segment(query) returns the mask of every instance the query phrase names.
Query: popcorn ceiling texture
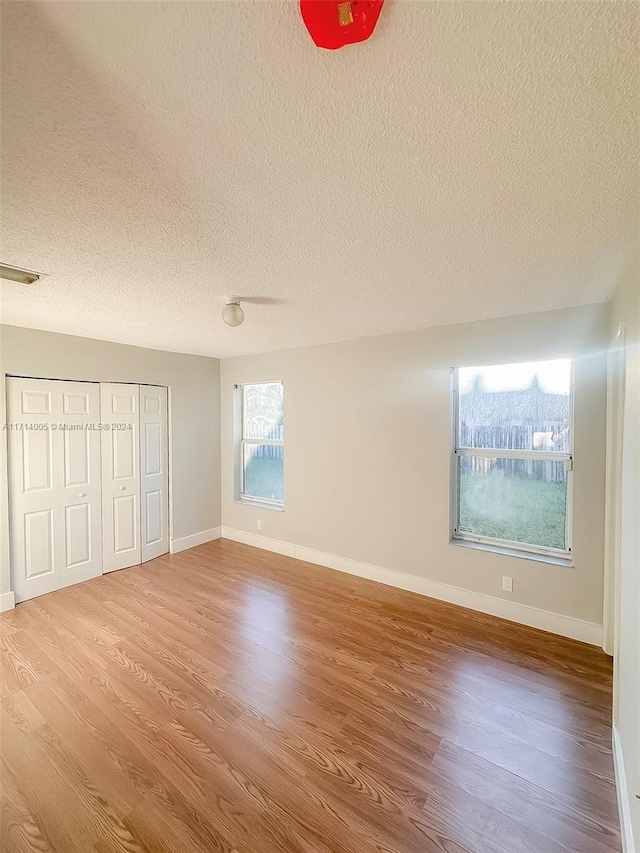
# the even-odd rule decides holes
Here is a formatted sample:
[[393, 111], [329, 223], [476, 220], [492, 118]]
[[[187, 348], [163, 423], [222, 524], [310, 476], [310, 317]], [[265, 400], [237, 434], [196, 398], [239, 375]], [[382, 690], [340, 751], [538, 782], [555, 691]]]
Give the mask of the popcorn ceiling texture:
[[[610, 297], [630, 237], [636, 197], [637, 4], [621, 2], [386, 2], [372, 39], [334, 53], [317, 50], [303, 26], [296, 2], [236, 2], [121, 2], [3, 3], [3, 261], [50, 273], [37, 287], [2, 284], [3, 322], [164, 349], [223, 357], [601, 301]], [[251, 296], [277, 304], [248, 304], [244, 326], [228, 330], [219, 316], [226, 295]]]

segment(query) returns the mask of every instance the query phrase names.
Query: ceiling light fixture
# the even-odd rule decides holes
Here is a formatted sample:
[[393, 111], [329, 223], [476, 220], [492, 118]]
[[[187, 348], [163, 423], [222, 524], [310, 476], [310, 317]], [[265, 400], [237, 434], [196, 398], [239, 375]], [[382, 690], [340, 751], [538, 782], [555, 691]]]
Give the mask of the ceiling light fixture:
[[30, 285], [39, 281], [45, 274], [23, 269], [9, 265], [0, 264], [0, 278], [21, 284]]
[[228, 301], [222, 312], [223, 321], [229, 326], [236, 327], [243, 323], [245, 315], [243, 310], [240, 304], [240, 300], [236, 298]]

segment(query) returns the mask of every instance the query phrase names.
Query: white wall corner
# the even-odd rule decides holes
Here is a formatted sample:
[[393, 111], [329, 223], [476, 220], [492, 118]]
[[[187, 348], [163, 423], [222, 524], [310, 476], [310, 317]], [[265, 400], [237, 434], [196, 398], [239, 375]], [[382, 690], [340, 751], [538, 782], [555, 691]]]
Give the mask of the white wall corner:
[[222, 537], [354, 575], [471, 609], [521, 624], [598, 646], [602, 646], [602, 625], [533, 607], [397, 571], [384, 568], [235, 529], [223, 526]]
[[15, 595], [13, 591], [9, 591], [0, 595], [0, 613], [13, 609], [15, 606]]
[[612, 746], [616, 787], [623, 853], [637, 853], [638, 847], [634, 842], [631, 812], [631, 804], [626, 779], [623, 750], [618, 728], [614, 724], [612, 736]]
[[170, 553], [173, 554], [186, 550], [219, 538], [222, 536], [222, 527], [218, 527], [207, 530], [185, 537], [172, 539], [170, 543]]

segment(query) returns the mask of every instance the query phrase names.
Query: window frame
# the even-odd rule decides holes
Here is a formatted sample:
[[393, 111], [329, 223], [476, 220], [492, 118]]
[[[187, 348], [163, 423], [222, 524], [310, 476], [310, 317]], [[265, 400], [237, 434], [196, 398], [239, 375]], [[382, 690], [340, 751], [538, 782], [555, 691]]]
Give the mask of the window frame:
[[245, 388], [260, 385], [280, 385], [282, 389], [283, 411], [283, 425], [284, 423], [284, 382], [280, 380], [264, 380], [257, 382], [250, 382], [235, 384], [234, 388], [239, 397], [239, 404], [237, 408], [239, 416], [238, 438], [236, 442], [237, 448], [237, 469], [239, 476], [239, 487], [237, 491], [237, 500], [243, 503], [254, 505], [263, 505], [267, 508], [284, 510], [284, 499], [280, 501], [270, 498], [245, 493], [245, 482], [244, 449], [246, 445], [269, 446], [279, 446], [283, 448], [283, 493], [284, 491], [284, 439], [255, 439], [245, 438]]
[[[574, 467], [574, 403], [575, 393], [574, 360], [564, 355], [556, 358], [569, 358], [570, 363], [569, 419], [570, 448], [568, 452], [536, 450], [513, 450], [494, 448], [471, 448], [459, 445], [459, 367], [450, 368], [451, 382], [451, 419], [452, 433], [450, 483], [450, 542], [489, 547], [506, 553], [519, 552], [521, 556], [537, 555], [556, 559], [564, 563], [572, 558], [573, 479]], [[498, 458], [564, 462], [566, 467], [567, 479], [565, 525], [565, 549], [541, 546], [468, 533], [459, 530], [460, 467], [458, 459], [463, 456], [490, 459]], [[496, 367], [505, 364], [515, 364], [519, 362], [495, 362]], [[554, 357], [537, 361], [553, 361]]]

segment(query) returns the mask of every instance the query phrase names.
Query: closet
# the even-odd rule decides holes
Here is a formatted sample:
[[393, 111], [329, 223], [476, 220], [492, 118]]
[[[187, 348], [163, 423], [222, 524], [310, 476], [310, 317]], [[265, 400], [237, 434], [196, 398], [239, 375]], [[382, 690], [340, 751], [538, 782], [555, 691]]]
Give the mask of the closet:
[[121, 383], [99, 383], [8, 377], [7, 382], [7, 403], [10, 515], [10, 540], [12, 587], [19, 602], [83, 581], [107, 572], [136, 565], [169, 551], [168, 505], [167, 387]]

